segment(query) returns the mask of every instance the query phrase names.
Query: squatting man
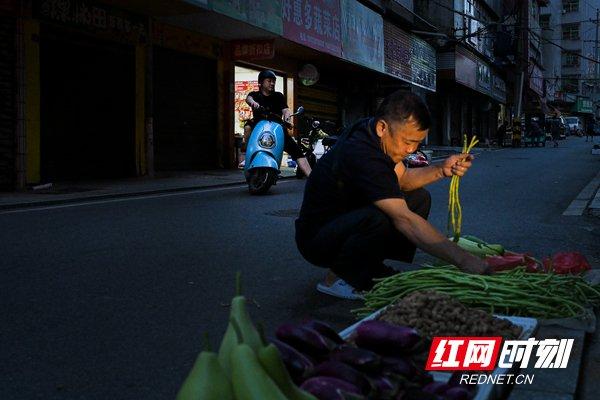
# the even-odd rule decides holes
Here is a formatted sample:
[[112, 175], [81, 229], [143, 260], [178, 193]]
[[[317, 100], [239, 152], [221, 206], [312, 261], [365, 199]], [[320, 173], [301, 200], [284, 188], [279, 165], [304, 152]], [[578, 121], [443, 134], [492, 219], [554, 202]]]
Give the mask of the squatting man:
[[465, 272], [480, 274], [490, 273], [490, 269], [484, 261], [457, 246], [427, 221], [432, 197], [424, 186], [454, 175], [462, 177], [472, 165], [473, 155], [464, 154], [452, 155], [439, 164], [421, 168], [407, 169], [402, 162], [405, 157], [414, 152], [427, 135], [431, 122], [431, 116], [424, 102], [415, 94], [399, 91], [385, 98], [372, 118], [361, 119], [345, 130], [335, 147], [323, 156], [308, 178], [299, 217], [296, 221], [296, 244], [306, 261], [330, 271], [324, 282], [318, 284], [317, 290], [334, 296], [351, 299], [361, 298], [359, 292], [372, 288], [373, 279], [391, 275], [397, 272], [383, 263], [384, 259], [412, 262], [417, 247], [434, 256], [456, 265]]

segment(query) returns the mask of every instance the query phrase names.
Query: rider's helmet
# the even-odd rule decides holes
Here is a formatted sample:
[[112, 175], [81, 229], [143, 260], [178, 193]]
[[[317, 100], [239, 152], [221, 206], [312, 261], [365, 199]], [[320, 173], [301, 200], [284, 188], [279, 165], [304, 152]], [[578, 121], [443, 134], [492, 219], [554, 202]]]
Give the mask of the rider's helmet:
[[269, 78], [276, 79], [276, 77], [275, 73], [271, 70], [264, 70], [260, 72], [258, 76], [258, 83], [261, 84], [264, 80], [265, 79]]

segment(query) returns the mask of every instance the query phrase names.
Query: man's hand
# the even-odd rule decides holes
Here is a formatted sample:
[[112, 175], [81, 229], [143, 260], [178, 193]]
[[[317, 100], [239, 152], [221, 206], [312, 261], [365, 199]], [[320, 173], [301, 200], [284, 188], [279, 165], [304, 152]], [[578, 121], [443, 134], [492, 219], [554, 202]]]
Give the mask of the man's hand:
[[483, 274], [487, 275], [493, 273], [493, 269], [482, 259], [475, 256], [469, 255], [470, 257], [463, 261], [459, 267], [463, 272], [474, 274]]
[[463, 177], [466, 172], [472, 165], [473, 155], [463, 153], [463, 154], [452, 155], [445, 160], [441, 167], [443, 173], [445, 177], [450, 177], [454, 175]]

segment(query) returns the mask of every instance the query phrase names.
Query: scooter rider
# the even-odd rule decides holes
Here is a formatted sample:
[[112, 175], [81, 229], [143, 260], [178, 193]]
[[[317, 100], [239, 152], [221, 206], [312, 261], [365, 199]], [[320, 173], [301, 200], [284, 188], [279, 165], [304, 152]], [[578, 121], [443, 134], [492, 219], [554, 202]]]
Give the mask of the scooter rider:
[[[285, 122], [290, 123], [290, 117], [292, 113], [288, 106], [285, 98], [283, 94], [275, 91], [276, 74], [270, 70], [263, 70], [258, 76], [259, 90], [252, 92], [247, 95], [246, 102], [253, 110], [253, 119], [247, 122], [244, 128], [245, 140], [246, 144], [256, 123], [266, 118], [266, 113], [269, 112], [282, 118]], [[296, 142], [292, 139], [291, 134], [288, 130], [284, 129], [286, 132], [284, 146], [284, 151], [288, 153], [297, 163], [306, 176], [310, 176], [311, 168], [303, 153]]]

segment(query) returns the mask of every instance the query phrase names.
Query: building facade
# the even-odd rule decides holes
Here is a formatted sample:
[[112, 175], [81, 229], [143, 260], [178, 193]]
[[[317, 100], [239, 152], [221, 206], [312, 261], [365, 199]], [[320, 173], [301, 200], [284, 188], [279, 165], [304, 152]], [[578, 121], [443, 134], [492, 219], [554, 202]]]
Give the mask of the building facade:
[[592, 2], [580, 0], [550, 0], [546, 6], [541, 9], [540, 25], [542, 30], [544, 53], [548, 67], [545, 71], [544, 76], [546, 83], [548, 101], [562, 112], [566, 114], [579, 115], [585, 124], [594, 114], [598, 115], [597, 106], [598, 77], [596, 45], [598, 24], [597, 13], [600, 3], [594, 7]]
[[502, 16], [502, 1], [461, 0], [449, 0], [433, 2], [422, 0], [415, 3], [417, 12], [439, 28], [444, 37], [439, 38], [437, 55], [438, 87], [435, 110], [436, 124], [433, 130], [432, 142], [442, 145], [460, 145], [464, 135], [478, 137], [482, 143], [491, 143], [495, 137], [499, 115], [503, 114], [507, 100], [506, 78], [503, 69], [496, 66], [493, 52], [496, 27]]
[[256, 88], [256, 76], [263, 67], [273, 69], [279, 77], [278, 84], [293, 109], [302, 104], [309, 114], [343, 125], [373, 112], [382, 98], [397, 88], [414, 91], [430, 102], [437, 89], [435, 48], [415, 32], [436, 32], [436, 28], [414, 12], [413, 1], [294, 0], [174, 0], [166, 2], [146, 2], [119, 0], [0, 0], [0, 23], [1, 51], [9, 56], [0, 62], [2, 116], [0, 120], [0, 188], [5, 189], [23, 188], [40, 183], [89, 179], [106, 179], [236, 167], [236, 136], [249, 114], [243, 101], [247, 92]]

